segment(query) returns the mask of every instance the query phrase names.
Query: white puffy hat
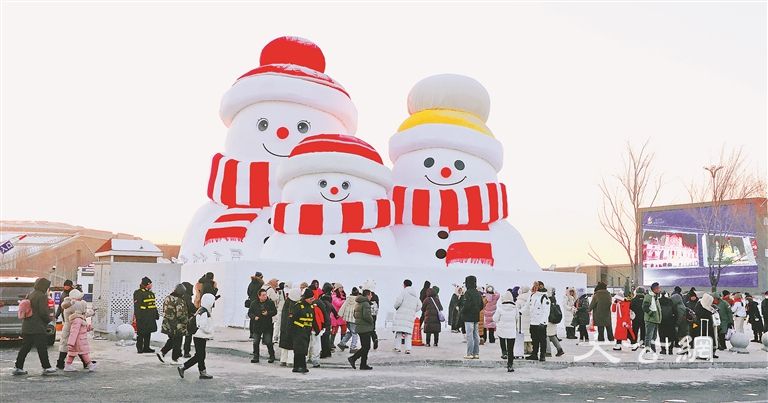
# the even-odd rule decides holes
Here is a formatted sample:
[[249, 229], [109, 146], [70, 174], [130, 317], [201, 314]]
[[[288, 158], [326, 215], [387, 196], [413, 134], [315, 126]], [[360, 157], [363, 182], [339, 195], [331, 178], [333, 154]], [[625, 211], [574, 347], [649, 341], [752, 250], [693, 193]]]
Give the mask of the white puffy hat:
[[418, 82], [411, 90], [408, 96], [408, 109], [410, 116], [400, 126], [397, 133], [389, 140], [389, 158], [394, 162], [402, 155], [416, 150], [432, 148], [447, 148], [469, 153], [485, 160], [499, 172], [503, 162], [503, 152], [501, 143], [495, 139], [492, 132], [486, 125], [490, 109], [490, 97], [486, 89], [476, 80], [466, 76], [454, 74], [442, 74], [428, 77]]

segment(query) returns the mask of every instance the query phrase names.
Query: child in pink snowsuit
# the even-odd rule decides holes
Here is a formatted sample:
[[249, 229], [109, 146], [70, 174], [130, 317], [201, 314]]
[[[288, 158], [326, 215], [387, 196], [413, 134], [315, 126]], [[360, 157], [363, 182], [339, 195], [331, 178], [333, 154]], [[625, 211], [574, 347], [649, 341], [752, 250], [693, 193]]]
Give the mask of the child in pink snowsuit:
[[69, 336], [67, 340], [67, 356], [64, 371], [71, 372], [76, 370], [72, 365], [74, 358], [78, 356], [82, 357], [83, 361], [91, 372], [95, 370], [96, 364], [91, 361], [90, 356], [90, 348], [88, 340], [88, 332], [92, 329], [91, 325], [86, 322], [86, 314], [87, 306], [85, 301], [77, 301], [73, 304], [74, 312], [70, 317], [71, 324]]

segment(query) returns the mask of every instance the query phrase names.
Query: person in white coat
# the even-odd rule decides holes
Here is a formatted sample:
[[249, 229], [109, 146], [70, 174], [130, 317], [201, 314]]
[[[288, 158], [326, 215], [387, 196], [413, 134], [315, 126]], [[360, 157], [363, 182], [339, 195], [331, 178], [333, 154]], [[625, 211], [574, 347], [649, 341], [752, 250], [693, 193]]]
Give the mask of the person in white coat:
[[566, 334], [566, 339], [577, 339], [575, 332], [576, 328], [572, 324], [574, 315], [576, 311], [575, 303], [576, 301], [576, 293], [574, 287], [566, 287], [566, 295], [562, 306], [563, 310], [563, 323], [565, 324]]
[[742, 294], [740, 292], [736, 292], [732, 298], [734, 302], [731, 307], [733, 314], [735, 331], [740, 333], [744, 333], [744, 323], [747, 316], [746, 304], [742, 298]]
[[347, 344], [349, 342], [350, 353], [357, 353], [357, 344], [359, 340], [359, 336], [356, 329], [356, 319], [354, 315], [357, 303], [356, 301], [357, 297], [361, 295], [357, 287], [353, 287], [349, 298], [347, 298], [339, 310], [338, 314], [346, 321], [348, 331], [342, 338], [337, 347], [343, 351], [348, 347]]
[[397, 298], [394, 305], [396, 311], [393, 320], [393, 330], [395, 333], [393, 351], [400, 352], [399, 344], [404, 338], [405, 342], [405, 354], [410, 354], [412, 349], [412, 336], [414, 321], [416, 313], [420, 308], [421, 304], [418, 297], [418, 292], [413, 289], [411, 280], [406, 279], [403, 283], [403, 289], [401, 293]]
[[531, 294], [530, 288], [524, 285], [520, 290], [516, 303], [521, 315], [521, 331], [525, 337], [521, 340], [517, 340], [518, 343], [525, 343], [524, 352], [529, 353], [532, 349], [532, 341], [530, 331], [530, 313], [528, 304]]
[[543, 282], [539, 281], [535, 281], [531, 289], [532, 294], [527, 305], [530, 318], [530, 332], [533, 345], [533, 350], [531, 355], [525, 358], [528, 360], [534, 360], [545, 361], [547, 344], [547, 334], [546, 330], [549, 317], [551, 303], [546, 294], [546, 289]]
[[517, 330], [516, 325], [519, 313], [512, 294], [509, 290], [501, 296], [501, 302], [493, 316], [493, 320], [496, 324], [496, 334], [499, 338], [502, 352], [502, 359], [507, 359], [507, 372], [514, 372], [513, 366], [514, 356], [514, 347]]
[[207, 341], [213, 339], [214, 329], [214, 324], [211, 315], [215, 298], [213, 294], [204, 294], [201, 299], [201, 306], [195, 314], [195, 318], [197, 330], [193, 337], [193, 341], [195, 349], [195, 355], [185, 362], [183, 366], [177, 368], [180, 377], [184, 379], [184, 372], [188, 369], [197, 364], [199, 371], [199, 379], [212, 379], [213, 377], [207, 374], [205, 362]]

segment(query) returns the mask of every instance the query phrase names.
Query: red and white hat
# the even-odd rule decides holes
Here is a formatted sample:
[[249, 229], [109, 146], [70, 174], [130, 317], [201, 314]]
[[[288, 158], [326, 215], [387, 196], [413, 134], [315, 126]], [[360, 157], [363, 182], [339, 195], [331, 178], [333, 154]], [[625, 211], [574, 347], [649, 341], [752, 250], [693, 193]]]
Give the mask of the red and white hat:
[[282, 187], [292, 179], [304, 175], [320, 173], [341, 173], [348, 174], [368, 180], [390, 189], [392, 185], [391, 170], [384, 165], [381, 157], [375, 149], [363, 140], [352, 136], [337, 134], [321, 134], [308, 137], [301, 141], [292, 151], [288, 159], [279, 166], [276, 173], [278, 185]]
[[237, 113], [248, 106], [260, 101], [281, 101], [302, 104], [324, 111], [336, 117], [343, 123], [349, 134], [355, 134], [357, 126], [357, 111], [348, 94], [340, 84], [324, 73], [325, 69], [325, 58], [320, 48], [310, 41], [297, 37], [284, 36], [273, 40], [263, 48], [260, 58], [260, 66], [242, 75], [223, 96], [220, 107], [220, 117], [228, 128]]

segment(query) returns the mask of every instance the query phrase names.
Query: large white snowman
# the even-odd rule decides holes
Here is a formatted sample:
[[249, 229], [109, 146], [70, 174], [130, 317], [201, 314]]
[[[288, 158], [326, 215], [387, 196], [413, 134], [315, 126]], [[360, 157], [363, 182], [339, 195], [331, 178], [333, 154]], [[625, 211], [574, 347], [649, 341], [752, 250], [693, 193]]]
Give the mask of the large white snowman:
[[394, 205], [386, 194], [392, 184], [391, 171], [386, 167], [377, 151], [364, 141], [351, 136], [332, 134], [324, 134], [309, 137], [299, 143], [286, 162], [281, 165], [277, 173], [278, 184], [282, 186], [282, 200], [273, 207], [272, 222], [275, 232], [265, 244], [261, 256], [267, 260], [337, 264], [393, 264], [398, 262], [397, 248], [391, 228], [393, 221]]
[[414, 86], [408, 97], [408, 110], [410, 114], [389, 141], [389, 153], [394, 165], [393, 172], [394, 187], [391, 194], [396, 207], [394, 231], [400, 254], [409, 265], [427, 265], [435, 267], [465, 267], [517, 271], [541, 271], [540, 267], [531, 255], [518, 231], [506, 219], [508, 212], [507, 197], [508, 189], [496, 178], [504, 160], [502, 146], [486, 125], [490, 107], [490, 100], [486, 89], [474, 79], [459, 75], [445, 74], [425, 78]]
[[357, 126], [357, 111], [349, 96], [341, 85], [325, 74], [325, 59], [321, 50], [313, 43], [298, 37], [280, 37], [267, 44], [261, 52], [260, 66], [242, 75], [224, 95], [221, 101], [220, 117], [228, 129], [224, 152], [214, 155], [207, 188], [208, 202], [197, 211], [185, 233], [181, 246], [180, 257], [186, 262], [225, 261], [238, 259], [249, 260], [257, 258], [265, 241], [272, 234], [270, 206], [279, 199], [279, 188], [275, 179], [275, 171], [288, 157], [292, 149], [303, 139], [318, 133], [337, 133], [354, 134]]

